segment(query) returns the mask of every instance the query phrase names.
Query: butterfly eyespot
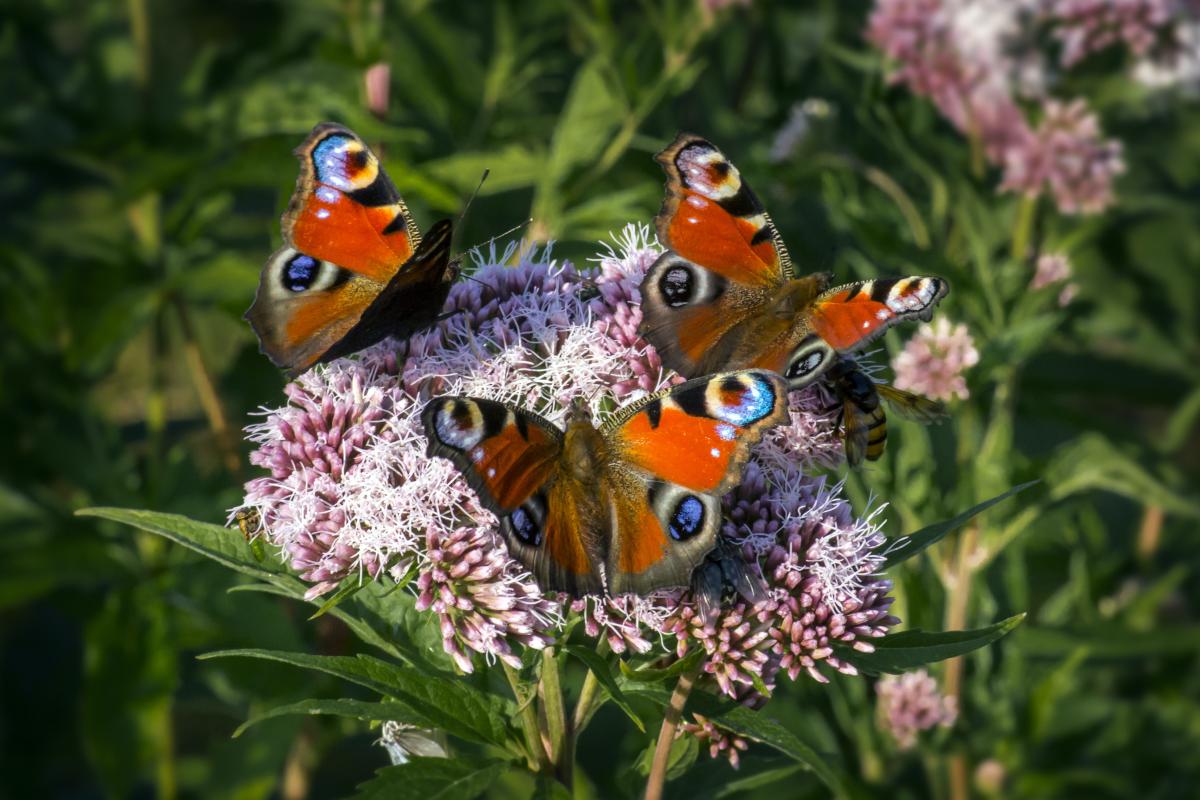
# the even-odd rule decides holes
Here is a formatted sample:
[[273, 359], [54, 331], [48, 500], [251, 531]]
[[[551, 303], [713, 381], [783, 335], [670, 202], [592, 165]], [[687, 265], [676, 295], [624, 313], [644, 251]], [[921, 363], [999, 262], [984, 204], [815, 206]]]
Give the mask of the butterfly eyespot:
[[297, 254], [292, 260], [288, 262], [283, 273], [283, 282], [286, 289], [293, 292], [301, 292], [311, 288], [317, 277], [320, 270], [320, 262], [309, 256], [302, 254]]
[[825, 353], [819, 350], [807, 353], [796, 360], [789, 367], [785, 377], [789, 379], [801, 378], [811, 374], [825, 361]]
[[517, 539], [527, 546], [536, 547], [541, 544], [541, 529], [533, 515], [526, 511], [525, 507], [520, 507], [511, 514], [508, 519], [510, 530]]
[[697, 535], [704, 528], [705, 512], [703, 503], [695, 495], [686, 495], [680, 499], [671, 512], [668, 525], [671, 537], [678, 541], [685, 541]]
[[693, 297], [695, 293], [695, 280], [692, 271], [686, 267], [677, 265], [666, 270], [660, 279], [659, 286], [661, 292], [668, 305], [675, 307], [686, 305]]

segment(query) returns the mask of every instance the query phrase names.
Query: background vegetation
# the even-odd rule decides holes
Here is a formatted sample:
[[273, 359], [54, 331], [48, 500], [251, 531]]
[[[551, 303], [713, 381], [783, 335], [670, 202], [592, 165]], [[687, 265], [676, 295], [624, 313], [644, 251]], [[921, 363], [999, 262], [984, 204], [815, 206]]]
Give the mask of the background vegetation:
[[[914, 753], [901, 753], [876, 729], [873, 691], [863, 678], [782, 688], [770, 708], [797, 735], [827, 756], [858, 796], [924, 797], [949, 793], [954, 773], [994, 760], [1002, 796], [1189, 797], [1200, 780], [1200, 551], [1196, 547], [1200, 437], [1200, 107], [1192, 97], [1152, 95], [1126, 78], [1120, 52], [1089, 60], [1068, 79], [1126, 147], [1117, 203], [1099, 216], [1062, 216], [1046, 201], [1032, 208], [1032, 246], [1069, 252], [1079, 293], [1068, 307], [1027, 289], [1033, 260], [1013, 242], [1021, 203], [972, 159], [972, 147], [922, 100], [887, 84], [883, 60], [863, 40], [867, 2], [763, 2], [715, 11], [691, 2], [438, 3], [368, 0], [310, 2], [16, 0], [0, 15], [0, 305], [0, 406], [7, 429], [0, 465], [0, 797], [327, 797], [348, 795], [388, 761], [365, 722], [287, 717], [229, 736], [256, 709], [333, 690], [322, 678], [258, 662], [196, 660], [203, 651], [247, 646], [348, 654], [360, 648], [338, 621], [271, 595], [226, 592], [240, 577], [160, 539], [72, 513], [91, 505], [154, 508], [221, 523], [252, 472], [239, 431], [257, 406], [280, 404], [282, 382], [242, 321], [297, 173], [291, 150], [318, 120], [343, 121], [376, 147], [421, 224], [458, 212], [485, 167], [492, 171], [460, 237], [467, 246], [533, 218], [529, 231], [578, 263], [626, 221], [650, 221], [661, 198], [662, 175], [649, 156], [683, 128], [707, 135], [731, 154], [767, 204], [800, 266], [849, 278], [910, 271], [945, 275], [955, 287], [942, 310], [969, 327], [983, 356], [953, 423], [928, 430], [896, 424], [886, 459], [850, 480], [854, 497], [887, 499], [892, 533], [935, 521], [1030, 478], [1042, 481], [968, 530], [977, 551], [956, 537], [896, 570], [900, 616], [913, 628], [974, 627], [1027, 610], [1026, 624], [993, 647], [935, 669], [963, 706], [955, 732], [926, 737]], [[668, 790], [683, 796], [824, 795], [820, 782], [755, 747], [737, 772], [707, 757]], [[610, 705], [580, 745], [580, 766], [602, 797], [628, 788], [619, 774], [646, 744]], [[807, 98], [828, 104], [786, 158], [769, 158], [776, 133]], [[363, 72], [381, 60], [391, 66], [387, 108], [369, 109]]]

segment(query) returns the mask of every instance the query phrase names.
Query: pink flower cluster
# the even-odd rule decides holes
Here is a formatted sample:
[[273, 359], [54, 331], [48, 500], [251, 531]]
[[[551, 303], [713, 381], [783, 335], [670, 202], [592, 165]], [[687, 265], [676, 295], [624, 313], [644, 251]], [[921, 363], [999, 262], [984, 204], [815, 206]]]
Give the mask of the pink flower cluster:
[[1058, 0], [1050, 4], [1048, 14], [1055, 21], [1054, 33], [1063, 48], [1060, 57], [1063, 67], [1069, 67], [1081, 61], [1089, 55], [1119, 43], [1124, 43], [1132, 53], [1139, 56], [1148, 53], [1172, 18], [1178, 4], [1172, 0]]
[[[763, 586], [706, 615], [688, 587], [645, 595], [587, 596], [567, 602], [543, 592], [520, 564], [508, 557], [493, 514], [482, 507], [450, 461], [428, 458], [419, 413], [429, 397], [449, 392], [513, 402], [560, 424], [575, 397], [589, 398], [593, 412], [625, 404], [682, 379], [664, 370], [656, 353], [637, 333], [641, 318], [638, 284], [660, 252], [646, 227], [629, 226], [587, 274], [551, 260], [548, 250], [517, 253], [515, 248], [478, 254], [475, 272], [452, 288], [444, 322], [401, 343], [385, 342], [350, 358], [311, 370], [287, 387], [288, 403], [248, 430], [258, 446], [252, 460], [269, 472], [248, 482], [244, 506], [259, 511], [264, 536], [321, 595], [348, 578], [398, 580], [412, 573], [416, 608], [436, 618], [444, 649], [461, 672], [472, 672], [481, 657], [517, 665], [525, 648], [544, 649], [570, 619], [581, 619], [587, 636], [605, 639], [615, 652], [675, 656], [704, 650], [703, 681], [738, 701], [759, 706], [780, 675], [826, 680], [822, 668], [855, 674], [851, 658], [898, 621], [889, 614], [891, 584], [879, 578], [882, 539], [875, 514], [857, 518], [837, 487], [802, 472], [806, 466], [838, 464], [843, 447], [815, 389], [792, 395], [790, 424], [773, 431], [758, 445], [740, 486], [724, 500], [723, 565], [714, 563], [715, 575], [729, 575], [731, 563]], [[685, 728], [734, 760], [746, 742], [726, 735], [709, 720], [693, 719]]]
[[895, 378], [894, 385], [898, 388], [939, 400], [966, 399], [970, 396], [964, 373], [979, 362], [979, 354], [964, 323], [953, 324], [943, 316], [930, 323], [923, 323], [892, 362]]
[[901, 750], [911, 749], [916, 744], [919, 733], [937, 727], [950, 728], [957, 719], [957, 703], [954, 697], [942, 695], [937, 683], [924, 669], [897, 675], [886, 675], [876, 685], [878, 700], [877, 710], [879, 726], [891, 735]]
[[[1064, 44], [1063, 65], [1069, 68], [1087, 54], [1121, 39], [1137, 53], [1143, 52], [1170, 21], [1171, 0], [1019, 0], [994, 4], [983, 0], [877, 0], [865, 34], [895, 64], [890, 78], [931, 101], [953, 126], [978, 142], [984, 157], [1003, 171], [1001, 189], [1035, 197], [1048, 191], [1063, 214], [1090, 214], [1102, 211], [1113, 202], [1113, 182], [1125, 169], [1120, 141], [1104, 138], [1098, 121], [1083, 99], [1063, 101], [1044, 96], [1047, 74], [1045, 57], [1035, 48], [1036, 23], [1048, 24]], [[1017, 99], [1020, 94], [1034, 94], [1040, 109], [1040, 123], [1032, 126]]]
[[1057, 299], [1060, 307], [1066, 307], [1075, 296], [1078, 287], [1073, 282], [1069, 282], [1074, 270], [1069, 259], [1065, 254], [1048, 252], [1040, 255], [1036, 263], [1035, 273], [1029, 285], [1030, 289], [1034, 291], [1057, 284], [1063, 284]]

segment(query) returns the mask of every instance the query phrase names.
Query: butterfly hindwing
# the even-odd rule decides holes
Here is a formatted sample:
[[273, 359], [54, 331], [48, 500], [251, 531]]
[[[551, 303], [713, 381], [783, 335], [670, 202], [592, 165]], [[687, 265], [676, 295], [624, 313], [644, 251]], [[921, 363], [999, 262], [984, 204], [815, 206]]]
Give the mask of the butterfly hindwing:
[[611, 505], [615, 531], [608, 553], [608, 571], [611, 590], [644, 592], [662, 586], [686, 584], [693, 570], [714, 547], [721, 524], [720, 497], [738, 483], [751, 446], [770, 428], [787, 419], [786, 384], [778, 375], [767, 371], [755, 370], [715, 375], [689, 381], [621, 411], [604, 429], [613, 461]]
[[407, 208], [372, 152], [358, 136], [340, 125], [320, 123], [296, 151], [302, 169], [282, 224], [284, 246], [271, 256], [263, 270], [255, 300], [246, 315], [259, 338], [263, 352], [277, 365], [294, 375], [322, 361], [355, 352], [391, 334], [404, 335], [429, 325], [436, 319], [454, 274], [448, 258], [449, 236], [438, 235], [423, 243]]
[[595, 524], [594, 500], [581, 493], [562, 471], [563, 432], [540, 416], [491, 400], [453, 396], [436, 398], [425, 407], [422, 417], [431, 455], [450, 459], [477, 494], [481, 504], [496, 515], [511, 555], [532, 571], [543, 588], [564, 590], [576, 594], [600, 589], [585, 529]]

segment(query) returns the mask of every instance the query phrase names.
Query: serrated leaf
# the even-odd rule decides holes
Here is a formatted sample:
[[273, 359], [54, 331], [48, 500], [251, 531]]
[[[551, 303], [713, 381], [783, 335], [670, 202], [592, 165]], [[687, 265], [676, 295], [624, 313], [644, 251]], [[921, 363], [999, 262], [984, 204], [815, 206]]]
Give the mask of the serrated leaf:
[[264, 721], [284, 716], [307, 715], [315, 716], [322, 715], [337, 716], [362, 720], [395, 721], [419, 726], [425, 724], [425, 716], [415, 711], [404, 703], [393, 701], [373, 702], [350, 699], [307, 699], [293, 703], [275, 707], [252, 717], [240, 725], [233, 733], [234, 738], [241, 736], [247, 729]]
[[443, 730], [452, 735], [475, 742], [506, 747], [510, 744], [510, 732], [507, 721], [512, 715], [511, 703], [480, 691], [459, 680], [453, 680], [398, 667], [370, 656], [325, 656], [256, 649], [237, 649], [204, 654], [201, 659], [236, 657], [258, 658], [327, 673], [365, 687], [382, 695], [393, 697], [409, 706], [421, 719], [420, 724], [424, 727]]
[[303, 591], [304, 585], [297, 579], [283, 573], [282, 569], [272, 569], [270, 565], [259, 563], [250, 546], [239, 532], [214, 524], [200, 522], [181, 515], [143, 510], [101, 507], [76, 510], [76, 516], [88, 516], [111, 520], [159, 535], [239, 572], [261, 579], [274, 581], [280, 578], [287, 578]]
[[691, 653], [667, 667], [659, 669], [652, 668], [634, 669], [623, 660], [619, 662], [621, 672], [624, 678], [630, 681], [638, 683], [658, 683], [675, 679], [686, 672], [690, 672], [701, 663], [705, 656], [704, 650], [694, 649]]
[[950, 519], [927, 526], [906, 537], [896, 546], [889, 551], [883, 569], [890, 568], [920, 553], [966, 523], [975, 516], [1008, 498], [1038, 483], [1034, 480], [1017, 486], [997, 496], [978, 504]]
[[643, 722], [632, 708], [614, 677], [608, 664], [599, 654], [589, 648], [578, 645], [566, 645], [563, 649], [569, 654], [583, 662], [606, 690], [613, 701], [633, 722], [644, 733], [646, 729]]
[[445, 758], [413, 757], [405, 764], [387, 767], [378, 771], [374, 778], [359, 786], [353, 800], [470, 800], [482, 794], [508, 767], [506, 763], [497, 761], [471, 762]]
[[845, 658], [860, 670], [870, 673], [898, 673], [927, 664], [962, 655], [990, 644], [1001, 638], [1019, 626], [1026, 616], [1022, 613], [1005, 619], [984, 628], [962, 631], [928, 632], [917, 630], [905, 631], [870, 641], [876, 650], [872, 653], [864, 653], [840, 647], [837, 649], [845, 652]]

